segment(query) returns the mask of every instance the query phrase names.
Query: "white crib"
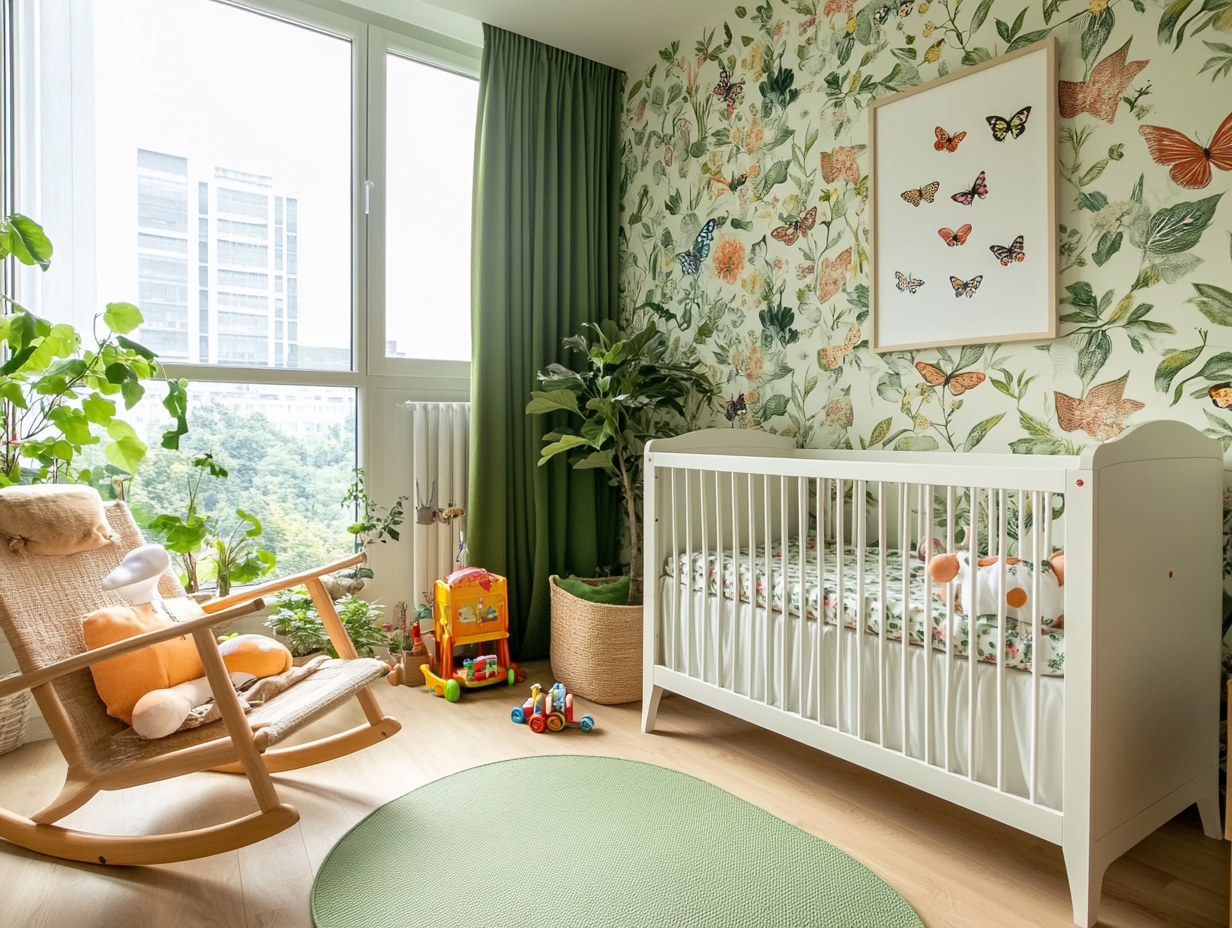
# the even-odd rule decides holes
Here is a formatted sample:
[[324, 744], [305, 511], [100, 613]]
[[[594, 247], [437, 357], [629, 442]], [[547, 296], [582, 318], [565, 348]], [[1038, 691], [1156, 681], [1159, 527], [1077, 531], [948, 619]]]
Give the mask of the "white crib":
[[[648, 443], [645, 458], [645, 604], [643, 731], [653, 731], [662, 692], [673, 691], [929, 792], [1062, 846], [1077, 924], [1090, 927], [1097, 919], [1102, 878], [1109, 863], [1190, 804], [1197, 802], [1206, 834], [1221, 838], [1218, 792], [1222, 452], [1219, 444], [1183, 423], [1156, 420], [1073, 457], [796, 450], [793, 440], [757, 431], [713, 429]], [[997, 615], [966, 617], [955, 611], [954, 585], [928, 581], [927, 562], [938, 549], [955, 550], [956, 532], [968, 527], [982, 554], [1001, 556], [994, 584], [1004, 594], [1009, 556], [1027, 560], [1029, 620], [1012, 621], [1001, 594]], [[1064, 632], [1047, 628], [1040, 611], [1041, 558], [1064, 546]]]

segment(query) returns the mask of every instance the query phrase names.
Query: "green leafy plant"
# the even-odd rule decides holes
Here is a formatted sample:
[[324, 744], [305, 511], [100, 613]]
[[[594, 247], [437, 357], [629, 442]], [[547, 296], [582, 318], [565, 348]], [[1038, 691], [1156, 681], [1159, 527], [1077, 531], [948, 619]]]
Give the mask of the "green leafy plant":
[[[228, 596], [233, 584], [249, 583], [269, 573], [276, 564], [276, 556], [270, 551], [257, 547], [255, 540], [264, 530], [255, 516], [238, 508], [234, 511], [238, 521], [230, 529], [220, 527], [222, 523], [211, 515], [199, 512], [200, 489], [204, 478], [227, 479], [228, 471], [216, 462], [210, 452], [193, 458], [186, 480], [188, 499], [183, 514], [160, 514], [149, 521], [148, 528], [161, 536], [164, 548], [176, 555], [182, 568], [186, 591], [198, 593], [202, 580], [215, 579], [217, 596]], [[203, 546], [209, 553], [203, 556]]]
[[[373, 500], [367, 491], [365, 470], [356, 467], [353, 472], [353, 479], [344, 496], [341, 505], [354, 505], [358, 519], [346, 528], [348, 532], [356, 537], [356, 546], [361, 547], [369, 544], [400, 540], [399, 526], [403, 523], [405, 495], [399, 496], [391, 507], [382, 507]], [[373, 573], [370, 568], [360, 566], [344, 573], [355, 578], [373, 578]]]
[[[319, 614], [310, 597], [301, 587], [279, 592], [274, 599], [277, 608], [264, 624], [284, 639], [293, 656], [303, 656], [322, 650], [336, 658], [337, 653], [329, 639]], [[379, 626], [383, 611], [381, 606], [347, 595], [337, 602], [339, 617], [359, 654], [368, 657], [374, 656], [377, 647], [388, 647], [388, 638]]]
[[542, 414], [565, 410], [583, 420], [578, 428], [565, 427], [546, 435], [540, 466], [562, 453], [571, 453], [574, 467], [602, 469], [620, 492], [630, 537], [630, 604], [642, 603], [641, 534], [638, 515], [644, 442], [651, 436], [663, 437], [678, 434], [686, 415], [686, 403], [700, 398], [710, 403], [719, 391], [704, 369], [695, 363], [679, 363], [673, 358], [669, 340], [652, 322], [636, 335], [622, 339], [616, 325], [607, 321], [600, 326], [586, 325], [594, 335], [593, 345], [584, 333], [563, 340], [566, 348], [585, 355], [586, 366], [577, 371], [555, 363], [537, 374], [543, 389], [532, 393], [526, 414]]
[[[0, 339], [9, 349], [0, 370], [0, 486], [29, 482], [90, 481], [96, 476], [88, 469], [75, 466], [84, 447], [101, 444], [110, 469], [117, 474], [133, 475], [148, 449], [132, 426], [117, 416], [116, 395], [130, 411], [146, 393], [144, 382], [164, 377], [155, 353], [126, 336], [144, 321], [138, 307], [128, 303], [110, 303], [94, 320], [94, 349], [83, 348], [81, 337], [71, 324], [52, 324], [15, 302], [7, 293], [0, 293], [5, 313], [0, 318]], [[14, 213], [0, 220], [0, 260], [10, 256], [27, 265], [49, 269], [53, 247], [38, 222]], [[162, 447], [177, 450], [180, 436], [186, 433], [187, 382], [170, 379], [163, 405], [176, 424], [162, 435]]]

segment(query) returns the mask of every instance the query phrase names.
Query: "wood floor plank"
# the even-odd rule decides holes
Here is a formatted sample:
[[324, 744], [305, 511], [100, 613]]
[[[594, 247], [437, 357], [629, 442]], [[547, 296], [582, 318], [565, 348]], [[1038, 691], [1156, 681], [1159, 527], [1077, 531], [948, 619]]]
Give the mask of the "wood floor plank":
[[[596, 731], [538, 735], [509, 721], [509, 709], [525, 697], [525, 687], [468, 692], [454, 705], [411, 686], [375, 690], [386, 711], [402, 720], [404, 731], [386, 743], [328, 764], [275, 776], [281, 798], [301, 810], [300, 824], [261, 844], [205, 860], [150, 868], [111, 868], [58, 863], [0, 843], [0, 928], [217, 926], [259, 928], [309, 928], [308, 896], [314, 874], [335, 842], [371, 810], [421, 784], [472, 766], [520, 756], [578, 752], [642, 760], [701, 777], [834, 844], [878, 872], [910, 901], [930, 928], [1068, 928], [1072, 923], [1061, 849], [926, 794], [679, 697], [664, 698], [655, 735], [640, 734], [640, 706], [592, 706], [579, 701], [597, 720]], [[1229, 843], [1206, 838], [1192, 809], [1132, 849], [1107, 871], [1101, 924], [1113, 928], [1220, 928], [1228, 924]], [[245, 779], [234, 775], [198, 774], [178, 780], [100, 796], [65, 821], [75, 827], [104, 831], [179, 830], [216, 822], [256, 808]], [[65, 768], [53, 744], [41, 741], [0, 758], [0, 805], [28, 814], [55, 797]], [[298, 742], [362, 723], [363, 716], [355, 705], [297, 735]], [[545, 662], [527, 664], [528, 681], [552, 682]]]

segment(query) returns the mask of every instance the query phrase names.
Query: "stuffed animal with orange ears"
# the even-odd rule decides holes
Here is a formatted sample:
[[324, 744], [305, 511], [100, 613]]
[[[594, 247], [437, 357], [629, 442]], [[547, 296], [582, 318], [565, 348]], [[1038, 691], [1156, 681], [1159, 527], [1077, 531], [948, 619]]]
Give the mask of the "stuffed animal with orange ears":
[[[955, 611], [975, 616], [998, 615], [999, 557], [977, 558], [973, 572], [969, 551], [943, 553], [929, 559], [928, 572], [934, 582], [942, 584], [957, 580]], [[1064, 624], [1064, 551], [1056, 551], [1046, 559], [1047, 566], [1040, 575], [1040, 611], [1043, 625], [1060, 630]], [[1033, 610], [1028, 606], [1034, 577], [1026, 562], [1007, 556], [1005, 590], [1006, 616], [1017, 620], [1030, 621]]]

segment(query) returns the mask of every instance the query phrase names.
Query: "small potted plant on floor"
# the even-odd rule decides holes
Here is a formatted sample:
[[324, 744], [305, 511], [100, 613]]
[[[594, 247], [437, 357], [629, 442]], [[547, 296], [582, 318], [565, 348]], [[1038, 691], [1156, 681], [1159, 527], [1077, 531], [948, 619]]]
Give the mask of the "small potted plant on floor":
[[554, 675], [570, 689], [592, 701], [609, 704], [633, 701], [641, 696], [642, 604], [642, 536], [640, 514], [643, 452], [646, 439], [678, 434], [687, 417], [688, 406], [711, 402], [719, 391], [702, 366], [676, 360], [667, 337], [652, 324], [625, 339], [611, 322], [589, 327], [593, 342], [584, 333], [564, 340], [565, 348], [583, 354], [586, 363], [577, 371], [555, 363], [537, 375], [543, 389], [534, 391], [526, 412], [533, 415], [565, 410], [581, 421], [577, 427], [566, 427], [546, 435], [540, 466], [561, 453], [569, 454], [574, 467], [602, 469], [619, 492], [630, 556], [627, 602], [613, 601], [607, 581], [587, 580], [567, 591], [556, 576], [551, 578], [551, 655]]

